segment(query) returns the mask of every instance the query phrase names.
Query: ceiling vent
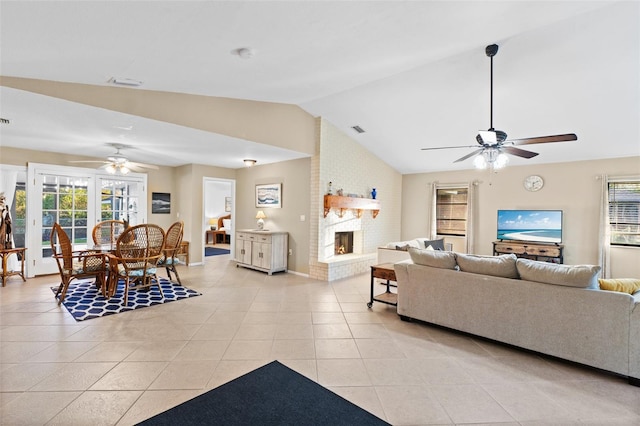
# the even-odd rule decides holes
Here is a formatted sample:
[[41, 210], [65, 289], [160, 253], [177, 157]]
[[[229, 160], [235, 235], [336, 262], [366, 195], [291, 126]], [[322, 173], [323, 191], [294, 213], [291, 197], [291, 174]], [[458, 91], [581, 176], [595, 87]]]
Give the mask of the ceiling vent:
[[361, 126], [355, 125], [357, 126], [352, 126], [352, 129], [358, 133], [360, 134], [365, 133], [365, 130], [360, 127]]
[[0, 119], [0, 124], [10, 124], [10, 120], [9, 119], [1, 118]]
[[108, 82], [112, 84], [126, 86], [134, 87], [138, 87], [142, 85], [143, 83], [142, 81], [126, 78], [120, 78], [112, 77]]

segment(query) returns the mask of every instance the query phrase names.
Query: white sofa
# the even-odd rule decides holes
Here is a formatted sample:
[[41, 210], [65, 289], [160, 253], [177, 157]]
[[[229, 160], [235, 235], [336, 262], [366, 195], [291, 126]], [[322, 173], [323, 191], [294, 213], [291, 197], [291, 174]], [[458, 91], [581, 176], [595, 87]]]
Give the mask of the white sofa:
[[600, 290], [597, 283], [598, 266], [578, 266], [558, 265], [517, 258], [513, 255], [491, 257], [412, 249], [409, 254], [413, 259], [394, 264], [398, 288], [398, 313], [403, 320], [416, 319], [594, 367], [626, 376], [631, 384], [640, 386], [640, 292], [633, 294]]
[[378, 247], [377, 252], [378, 256], [377, 260], [378, 264], [389, 263], [394, 263], [409, 259], [410, 257], [408, 252], [408, 248], [413, 248], [426, 249], [429, 245], [430, 242], [437, 242], [437, 244], [441, 244], [440, 248], [444, 250], [444, 239], [436, 240], [432, 240], [429, 238], [417, 238], [415, 239], [388, 243], [383, 247]]

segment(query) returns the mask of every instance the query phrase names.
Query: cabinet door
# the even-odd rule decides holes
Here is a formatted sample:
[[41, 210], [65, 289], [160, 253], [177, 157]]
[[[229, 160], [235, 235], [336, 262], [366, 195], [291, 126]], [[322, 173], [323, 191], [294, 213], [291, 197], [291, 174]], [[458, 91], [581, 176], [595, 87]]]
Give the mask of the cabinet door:
[[271, 244], [254, 242], [252, 246], [252, 255], [251, 262], [254, 266], [266, 269], [271, 269]]
[[252, 243], [253, 242], [241, 239], [236, 239], [236, 261], [240, 263], [247, 264], [252, 264]]

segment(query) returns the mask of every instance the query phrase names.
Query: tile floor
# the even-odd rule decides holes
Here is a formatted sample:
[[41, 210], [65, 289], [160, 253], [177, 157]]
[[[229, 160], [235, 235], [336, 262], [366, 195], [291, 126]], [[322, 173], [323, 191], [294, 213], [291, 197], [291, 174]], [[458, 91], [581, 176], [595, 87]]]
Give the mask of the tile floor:
[[391, 306], [375, 303], [371, 311], [365, 306], [369, 296], [369, 276], [363, 275], [327, 284], [292, 274], [269, 275], [236, 267], [227, 256], [206, 257], [206, 265], [180, 268], [184, 285], [204, 293], [199, 297], [78, 323], [62, 307], [58, 307], [49, 288], [57, 276], [40, 277], [23, 282], [13, 277], [0, 292], [0, 425], [132, 425], [276, 359], [394, 425], [461, 424], [552, 425], [612, 424], [623, 425], [640, 424], [640, 390], [621, 378], [423, 324], [401, 322]]

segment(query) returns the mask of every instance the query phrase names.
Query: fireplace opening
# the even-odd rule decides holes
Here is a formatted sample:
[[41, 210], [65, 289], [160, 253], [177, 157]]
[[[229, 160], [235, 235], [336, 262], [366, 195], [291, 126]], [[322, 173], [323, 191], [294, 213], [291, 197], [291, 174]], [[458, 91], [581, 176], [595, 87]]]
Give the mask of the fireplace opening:
[[335, 232], [335, 254], [338, 255], [350, 253], [353, 253], [353, 246], [354, 234], [352, 230], [348, 232]]

